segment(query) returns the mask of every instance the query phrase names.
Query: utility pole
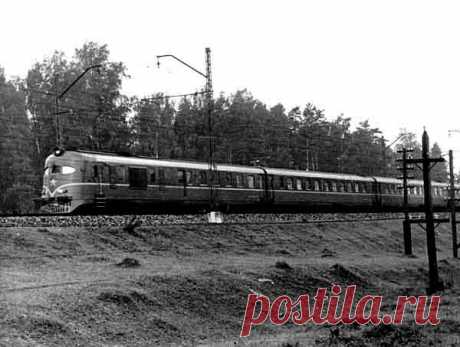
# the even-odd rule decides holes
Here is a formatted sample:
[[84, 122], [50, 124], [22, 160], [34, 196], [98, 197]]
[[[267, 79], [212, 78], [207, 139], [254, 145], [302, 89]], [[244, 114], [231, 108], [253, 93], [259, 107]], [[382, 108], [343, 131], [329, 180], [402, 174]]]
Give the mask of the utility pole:
[[59, 108], [58, 85], [57, 87], [58, 80], [58, 76], [56, 75], [54, 76], [55, 82], [54, 80], [55, 86], [55, 96], [56, 94], [55, 101], [55, 124], [56, 130], [55, 128], [56, 134], [56, 147], [58, 148], [62, 147], [61, 146], [60, 127], [59, 114], [60, 113]]
[[179, 62], [200, 75], [206, 79], [205, 91], [206, 97], [208, 131], [209, 147], [208, 163], [209, 163], [208, 177], [209, 193], [209, 206], [211, 213], [216, 208], [215, 199], [215, 176], [214, 149], [212, 117], [213, 105], [213, 93], [211, 71], [211, 52], [210, 48], [205, 48], [206, 60], [206, 73], [203, 73], [179, 58], [171, 54], [157, 56], [157, 65], [160, 66], [160, 59], [167, 57], [172, 58]]
[[440, 286], [437, 264], [437, 260], [435, 234], [433, 215], [431, 181], [430, 173], [431, 167], [431, 162], [429, 155], [429, 138], [427, 133], [425, 130], [422, 137], [422, 161], [424, 185], [426, 226], [427, 247], [429, 264], [429, 286], [433, 294]]
[[[429, 151], [429, 138], [427, 132], [424, 130], [422, 138], [422, 159], [407, 159], [406, 162], [412, 164], [422, 164], [424, 187], [424, 199], [425, 219], [417, 221], [410, 221], [413, 222], [425, 223], [425, 227], [427, 242], [427, 248], [429, 267], [429, 286], [427, 290], [428, 294], [430, 295], [443, 288], [442, 282], [440, 282], [438, 273], [436, 247], [434, 219], [433, 215], [432, 196], [431, 182], [430, 173], [431, 169], [436, 163], [446, 161], [442, 158], [430, 158]], [[437, 220], [438, 223], [445, 221], [443, 220]]]
[[208, 123], [209, 149], [209, 168], [210, 192], [209, 201], [210, 211], [214, 211], [216, 207], [215, 184], [216, 178], [217, 180], [214, 159], [214, 147], [212, 115], [213, 107], [213, 90], [212, 86], [211, 63], [211, 52], [210, 48], [205, 48], [206, 56], [206, 87]]
[[402, 150], [398, 150], [398, 153], [402, 153], [402, 159], [397, 160], [402, 163], [402, 167], [399, 167], [398, 170], [402, 171], [402, 177], [400, 177], [403, 181], [403, 186], [398, 188], [402, 188], [403, 192], [403, 209], [404, 213], [403, 230], [404, 247], [405, 255], [412, 255], [411, 225], [410, 220], [408, 204], [408, 190], [410, 187], [408, 184], [408, 179], [412, 179], [414, 177], [408, 175], [408, 170], [413, 170], [413, 166], [408, 166], [407, 161], [409, 152], [413, 152], [413, 150], [404, 148]]
[[458, 259], [458, 251], [459, 245], [457, 242], [457, 232], [456, 223], [457, 225], [456, 216], [456, 202], [457, 200], [455, 196], [457, 190], [455, 187], [455, 182], [453, 162], [453, 151], [449, 149], [449, 172], [450, 176], [449, 199], [449, 204], [451, 217], [450, 219], [451, 223], [452, 237], [452, 241], [453, 257]]

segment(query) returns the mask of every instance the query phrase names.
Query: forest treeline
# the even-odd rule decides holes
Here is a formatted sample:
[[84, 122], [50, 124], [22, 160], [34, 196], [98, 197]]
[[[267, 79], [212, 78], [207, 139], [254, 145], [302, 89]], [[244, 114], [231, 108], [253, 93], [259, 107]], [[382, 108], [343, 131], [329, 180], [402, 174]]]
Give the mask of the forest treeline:
[[[66, 148], [128, 153], [155, 157], [207, 161], [209, 153], [208, 109], [202, 93], [179, 99], [171, 99], [159, 92], [144, 98], [123, 96], [121, 89], [123, 80], [129, 78], [126, 66], [121, 62], [115, 62], [110, 59], [108, 46], [88, 41], [70, 58], [58, 51], [32, 66], [24, 79], [7, 80], [4, 71], [0, 70], [0, 213], [24, 213], [33, 211], [32, 199], [40, 195], [43, 166], [46, 157], [55, 149], [57, 142], [56, 114], [58, 114], [62, 145]], [[229, 96], [219, 95], [213, 99], [212, 122], [215, 161], [248, 165], [259, 165], [307, 170], [393, 177], [398, 177], [395, 150], [405, 146], [415, 149], [414, 156], [420, 156], [421, 146], [412, 132], [403, 136], [393, 150], [380, 130], [365, 120], [352, 129], [351, 118], [339, 115], [334, 119], [327, 119], [323, 110], [308, 102], [289, 110], [280, 104], [269, 107], [246, 90], [240, 90]], [[56, 107], [56, 97], [88, 67], [101, 64], [101, 68], [93, 69], [74, 85], [59, 101], [59, 108]], [[432, 175], [434, 180], [447, 181], [446, 164], [437, 164]], [[432, 148], [432, 156], [438, 156], [442, 153], [436, 142]]]

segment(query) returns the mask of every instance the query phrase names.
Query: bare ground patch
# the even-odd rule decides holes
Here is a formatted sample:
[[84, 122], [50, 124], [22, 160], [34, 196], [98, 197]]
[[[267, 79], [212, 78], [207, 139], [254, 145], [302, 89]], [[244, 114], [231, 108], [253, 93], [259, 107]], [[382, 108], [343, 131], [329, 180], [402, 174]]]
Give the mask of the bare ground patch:
[[[122, 227], [91, 228], [4, 228], [0, 230], [0, 267], [3, 291], [0, 302], [0, 346], [51, 345], [114, 346], [135, 346], [177, 344], [190, 344], [276, 346], [305, 345], [305, 341], [322, 346], [336, 345], [355, 346], [422, 345], [452, 339], [460, 328], [460, 317], [455, 315], [459, 308], [460, 261], [450, 258], [450, 234], [443, 228], [437, 236], [440, 275], [449, 284], [444, 292], [441, 310], [445, 317], [442, 324], [435, 328], [406, 325], [399, 327], [322, 326], [276, 327], [267, 324], [254, 328], [252, 338], [243, 341], [238, 338], [247, 296], [250, 292], [258, 292], [273, 298], [283, 293], [294, 297], [305, 293], [314, 294], [318, 287], [329, 287], [333, 284], [357, 284], [359, 295], [379, 293], [389, 296], [384, 310], [391, 310], [391, 300], [398, 295], [423, 295], [426, 284], [427, 272], [424, 233], [414, 233], [414, 258], [401, 255], [402, 228], [400, 222], [362, 223], [291, 225], [236, 225], [206, 226], [202, 225], [137, 227], [134, 232], [125, 232]], [[33, 289], [45, 282], [74, 284]], [[14, 290], [21, 287], [28, 287], [32, 289]]]

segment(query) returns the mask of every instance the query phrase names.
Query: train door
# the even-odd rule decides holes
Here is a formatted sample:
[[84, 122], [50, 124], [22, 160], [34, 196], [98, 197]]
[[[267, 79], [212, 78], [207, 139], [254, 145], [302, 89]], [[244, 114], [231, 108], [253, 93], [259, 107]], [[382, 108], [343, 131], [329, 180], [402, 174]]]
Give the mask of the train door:
[[264, 197], [265, 203], [271, 204], [274, 200], [274, 175], [268, 175], [265, 169], [264, 172], [264, 176], [263, 174], [264, 179], [264, 183], [263, 188], [264, 186]]
[[[187, 197], [187, 185], [188, 179], [190, 176], [190, 172], [188, 172], [184, 169], [178, 169], [177, 172], [177, 183], [183, 187], [183, 196], [184, 198]], [[188, 174], [189, 176], [186, 175]]]
[[95, 204], [96, 208], [100, 209], [104, 209], [106, 206], [106, 193], [104, 189], [104, 183], [107, 183], [109, 180], [109, 168], [107, 164], [103, 163], [96, 163], [93, 167], [93, 172], [94, 180], [97, 184], [97, 189], [95, 192]]
[[372, 200], [373, 207], [377, 209], [381, 209], [382, 207], [382, 188], [380, 183], [374, 178], [371, 179], [373, 179], [372, 186], [372, 196], [373, 196]]
[[109, 181], [109, 169], [106, 163], [96, 163], [93, 167], [93, 172], [94, 180], [102, 190], [102, 184]]
[[167, 189], [165, 188], [166, 182], [165, 169], [161, 167], [159, 168], [158, 169], [158, 177], [159, 191], [164, 191]]
[[118, 178], [118, 174], [119, 168], [115, 166], [112, 165], [108, 167], [109, 171], [109, 188], [111, 189], [115, 189], [117, 188]]

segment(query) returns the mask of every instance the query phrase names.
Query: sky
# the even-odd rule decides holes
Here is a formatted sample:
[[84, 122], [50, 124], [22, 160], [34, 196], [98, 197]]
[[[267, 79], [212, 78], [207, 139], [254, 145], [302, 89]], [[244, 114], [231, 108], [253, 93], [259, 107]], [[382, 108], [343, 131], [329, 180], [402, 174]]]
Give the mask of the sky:
[[396, 138], [402, 127], [420, 136], [425, 126], [432, 142], [438, 142], [443, 150], [454, 149], [460, 166], [460, 132], [447, 136], [450, 129], [460, 129], [460, 40], [460, 2], [443, 0], [430, 1], [418, 0], [325, 0], [311, 1], [205, 0], [129, 1], [105, 0], [53, 1], [2, 0], [0, 27], [0, 64], [5, 70], [6, 75], [24, 77], [32, 65], [59, 50], [71, 57], [75, 49], [90, 41], [108, 45], [112, 60], [125, 62], [131, 78], [123, 83], [123, 92], [128, 95], [143, 96], [158, 92], [177, 94], [193, 92], [204, 87], [204, 78], [171, 59], [162, 60], [161, 68], [156, 67], [156, 55], [173, 54], [205, 73], [205, 47], [211, 47], [213, 84], [215, 93], [230, 94], [245, 87], [258, 99], [270, 106], [281, 103], [288, 109], [311, 102], [325, 111], [326, 116], [332, 119], [343, 113], [355, 123], [368, 119], [372, 126], [379, 127], [390, 142]]

